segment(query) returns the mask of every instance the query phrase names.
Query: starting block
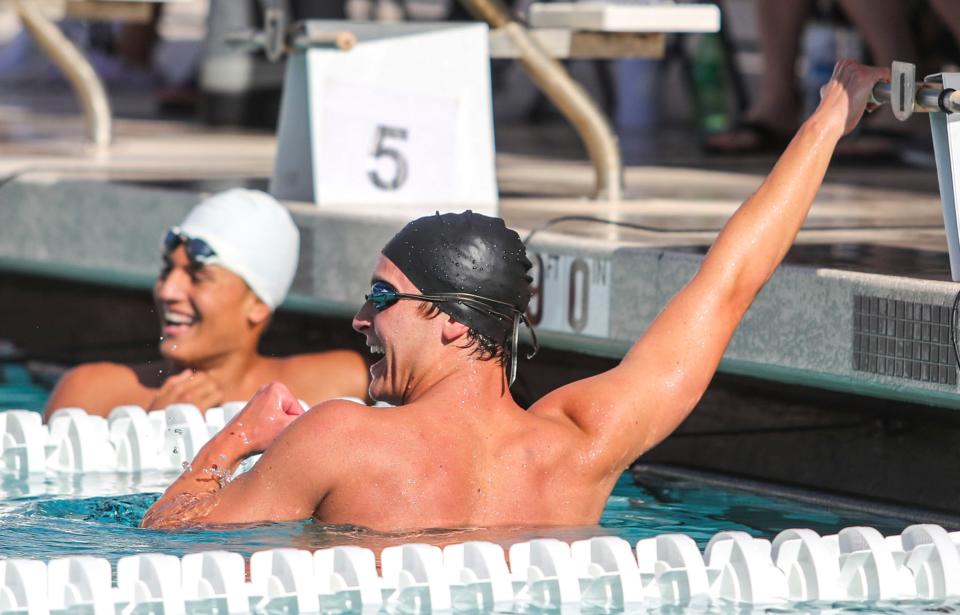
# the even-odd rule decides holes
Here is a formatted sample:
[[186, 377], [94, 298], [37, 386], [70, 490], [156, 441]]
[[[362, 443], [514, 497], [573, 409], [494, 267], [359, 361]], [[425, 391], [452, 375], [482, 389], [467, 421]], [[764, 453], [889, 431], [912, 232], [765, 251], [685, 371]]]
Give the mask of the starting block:
[[941, 73], [928, 76], [919, 84], [915, 77], [915, 65], [903, 62], [894, 62], [891, 71], [891, 83], [874, 86], [873, 101], [879, 103], [890, 103], [895, 116], [903, 122], [915, 112], [929, 113], [949, 255], [952, 281], [960, 281], [960, 217], [958, 213], [958, 195], [960, 188], [960, 105], [960, 73]]

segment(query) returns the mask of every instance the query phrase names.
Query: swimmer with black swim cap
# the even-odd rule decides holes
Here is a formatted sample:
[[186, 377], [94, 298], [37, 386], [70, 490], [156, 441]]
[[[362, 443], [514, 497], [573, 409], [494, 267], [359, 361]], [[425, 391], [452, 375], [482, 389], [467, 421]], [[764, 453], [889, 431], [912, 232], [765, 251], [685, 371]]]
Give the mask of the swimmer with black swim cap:
[[525, 246], [516, 232], [507, 228], [503, 220], [467, 211], [463, 213], [436, 214], [415, 220], [404, 227], [382, 250], [382, 254], [396, 265], [417, 288], [421, 294], [401, 294], [383, 280], [375, 282], [366, 298], [381, 312], [401, 298], [433, 303], [437, 309], [469, 327], [469, 337], [483, 359], [496, 358], [504, 365], [509, 361], [508, 384], [512, 385], [516, 377], [520, 323], [527, 325], [533, 339], [534, 349], [526, 358], [533, 358], [538, 348], [535, 334], [525, 314], [530, 300], [532, 279], [528, 273], [532, 265], [527, 257]]
[[[890, 71], [839, 62], [820, 106], [805, 123], [765, 181], [728, 221], [691, 281], [661, 311], [615, 369], [554, 389], [525, 411], [512, 399], [502, 365], [477, 354], [477, 340], [487, 338], [494, 347], [514, 351], [513, 337], [529, 298], [528, 262], [518, 237], [498, 220], [470, 213], [432, 216], [412, 222], [386, 246], [376, 265], [371, 289], [352, 323], [374, 353], [385, 356], [371, 367], [371, 396], [401, 404], [394, 408], [372, 408], [339, 400], [328, 401], [303, 414], [291, 393], [281, 385], [267, 387], [234, 419], [256, 432], [244, 441], [226, 429], [207, 443], [190, 467], [148, 512], [142, 524], [154, 527], [314, 518], [323, 523], [359, 525], [385, 531], [439, 528], [570, 525], [596, 524], [618, 479], [634, 460], [669, 435], [690, 413], [707, 387], [741, 318], [785, 255], [812, 204], [838, 139], [856, 125], [878, 80], [888, 77]], [[245, 456], [266, 450], [256, 467], [223, 487], [209, 484], [211, 466], [231, 471]], [[423, 305], [437, 307], [436, 315], [424, 315]]]

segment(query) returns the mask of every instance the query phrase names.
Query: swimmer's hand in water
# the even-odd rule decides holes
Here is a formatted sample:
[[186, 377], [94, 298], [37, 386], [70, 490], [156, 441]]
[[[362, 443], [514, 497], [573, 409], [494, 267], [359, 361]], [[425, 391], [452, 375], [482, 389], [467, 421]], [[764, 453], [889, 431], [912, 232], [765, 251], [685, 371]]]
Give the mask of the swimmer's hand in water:
[[304, 411], [298, 400], [286, 386], [278, 381], [260, 388], [247, 404], [223, 429], [224, 433], [241, 441], [246, 449], [245, 454], [250, 455], [262, 453], [286, 427], [300, 416]]
[[203, 412], [224, 402], [224, 395], [216, 381], [206, 372], [187, 369], [170, 377], [163, 383], [148, 410], [162, 409], [172, 404], [179, 403], [186, 403], [193, 404]]
[[851, 60], [841, 60], [836, 64], [831, 79], [821, 90], [821, 102], [817, 110], [822, 113], [829, 112], [843, 122], [843, 135], [849, 134], [861, 119], [865, 111], [872, 111], [877, 105], [870, 102], [873, 88], [878, 82], [890, 80], [890, 68], [865, 66]]

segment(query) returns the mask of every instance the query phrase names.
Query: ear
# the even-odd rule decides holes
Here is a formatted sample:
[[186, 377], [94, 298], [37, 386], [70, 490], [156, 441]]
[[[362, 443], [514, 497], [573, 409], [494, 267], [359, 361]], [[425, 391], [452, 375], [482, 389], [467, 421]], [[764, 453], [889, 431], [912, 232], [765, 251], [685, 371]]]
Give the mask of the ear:
[[261, 300], [256, 295], [251, 292], [253, 298], [253, 302], [247, 312], [247, 318], [249, 323], [253, 326], [259, 325], [269, 319], [271, 312], [270, 308]]
[[469, 327], [457, 321], [450, 317], [447, 317], [444, 322], [441, 334], [443, 345], [464, 341], [469, 332]]

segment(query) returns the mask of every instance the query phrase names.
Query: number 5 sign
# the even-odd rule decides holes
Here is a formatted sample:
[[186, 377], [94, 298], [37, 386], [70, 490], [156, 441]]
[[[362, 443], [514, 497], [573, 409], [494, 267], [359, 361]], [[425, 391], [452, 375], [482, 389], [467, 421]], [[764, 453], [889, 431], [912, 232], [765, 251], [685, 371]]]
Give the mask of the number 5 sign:
[[316, 47], [294, 54], [288, 60], [278, 136], [278, 153], [270, 191], [280, 199], [312, 201], [322, 205], [393, 206], [414, 216], [439, 210], [457, 211], [469, 208], [496, 216], [497, 205], [486, 25], [460, 25], [370, 24], [335, 22], [309, 22], [308, 27], [322, 30], [351, 29], [359, 42], [350, 52]]

